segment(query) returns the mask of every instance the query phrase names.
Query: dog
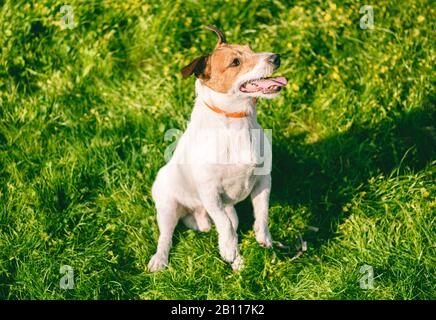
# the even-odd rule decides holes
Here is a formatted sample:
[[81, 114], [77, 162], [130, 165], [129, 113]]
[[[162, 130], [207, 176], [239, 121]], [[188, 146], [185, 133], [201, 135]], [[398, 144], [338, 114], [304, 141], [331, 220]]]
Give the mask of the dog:
[[[195, 59], [182, 70], [183, 79], [193, 75], [197, 78], [195, 84], [196, 98], [190, 121], [186, 130], [180, 138], [169, 162], [159, 170], [152, 188], [152, 196], [156, 207], [158, 224], [160, 233], [156, 252], [149, 261], [148, 270], [152, 272], [162, 270], [167, 266], [174, 229], [181, 219], [188, 228], [204, 232], [211, 230], [211, 220], [215, 225], [219, 239], [218, 244], [221, 257], [232, 265], [233, 270], [240, 270], [245, 265], [239, 252], [237, 235], [238, 219], [234, 205], [251, 196], [255, 216], [254, 229], [257, 242], [264, 247], [272, 248], [272, 240], [268, 225], [268, 214], [271, 185], [271, 145], [257, 121], [256, 108], [256, 99], [261, 98], [271, 99], [279, 95], [281, 88], [287, 84], [285, 77], [269, 77], [280, 65], [280, 58], [278, 54], [266, 52], [254, 53], [248, 45], [228, 44], [222, 31], [214, 26], [205, 27], [217, 34], [219, 40], [212, 52]], [[255, 130], [258, 134], [251, 134]]]

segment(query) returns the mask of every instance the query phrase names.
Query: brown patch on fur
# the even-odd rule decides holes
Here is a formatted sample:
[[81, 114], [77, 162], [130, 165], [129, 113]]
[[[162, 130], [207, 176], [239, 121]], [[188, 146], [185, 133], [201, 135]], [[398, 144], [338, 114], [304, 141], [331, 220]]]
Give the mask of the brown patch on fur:
[[182, 69], [182, 74], [185, 79], [193, 74], [203, 82], [203, 84], [218, 92], [227, 93], [234, 83], [237, 78], [253, 69], [258, 62], [259, 56], [251, 50], [249, 45], [227, 44], [224, 34], [217, 28], [213, 26], [205, 27], [215, 32], [218, 37], [218, 42], [214, 50], [211, 54], [200, 57], [195, 59], [187, 66]]
[[204, 55], [193, 60], [188, 66], [184, 67], [181, 71], [183, 78], [187, 79], [190, 75], [194, 74], [197, 78], [201, 78], [206, 79], [207, 75], [204, 73], [206, 66], [208, 58], [208, 55]]
[[[259, 58], [247, 45], [228, 44], [224, 44], [217, 47], [208, 58], [205, 69], [206, 78], [200, 78], [205, 85], [218, 92], [227, 93], [238, 77], [252, 70], [258, 62]], [[231, 66], [235, 59], [239, 59], [239, 66]]]

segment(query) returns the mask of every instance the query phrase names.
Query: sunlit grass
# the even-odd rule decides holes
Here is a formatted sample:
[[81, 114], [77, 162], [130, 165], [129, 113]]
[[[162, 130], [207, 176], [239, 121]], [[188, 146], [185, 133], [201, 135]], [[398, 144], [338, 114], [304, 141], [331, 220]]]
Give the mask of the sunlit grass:
[[[60, 28], [62, 1], [33, 1], [3, 1], [0, 13], [0, 214], [0, 298], [7, 299], [337, 299], [434, 299], [435, 268], [434, 235], [436, 142], [435, 91], [434, 9], [428, 1], [378, 1], [374, 6], [374, 30], [361, 30], [359, 4], [353, 1], [163, 1], [68, 1], [74, 7], [74, 29]], [[272, 51], [282, 54], [281, 73], [291, 81], [279, 99], [258, 102], [259, 121], [266, 128], [273, 128], [273, 184], [270, 226], [274, 239], [292, 248], [291, 252], [259, 248], [251, 231], [252, 215], [249, 203], [238, 206], [241, 223], [239, 238], [246, 269], [236, 274], [219, 257], [216, 231], [204, 235], [181, 227], [176, 232], [168, 270], [150, 275], [145, 267], [156, 246], [158, 232], [150, 189], [158, 169], [164, 164], [163, 152], [172, 141], [163, 140], [166, 129], [185, 129], [194, 100], [193, 79], [182, 80], [180, 69], [194, 58], [214, 48], [215, 36], [202, 27], [213, 23], [224, 30], [230, 43], [249, 43], [254, 51]], [[75, 289], [66, 291], [59, 287], [61, 265], [73, 266], [75, 274]], [[363, 264], [374, 267], [374, 290], [362, 290], [359, 284]], [[300, 235], [308, 242], [308, 252], [293, 260]]]

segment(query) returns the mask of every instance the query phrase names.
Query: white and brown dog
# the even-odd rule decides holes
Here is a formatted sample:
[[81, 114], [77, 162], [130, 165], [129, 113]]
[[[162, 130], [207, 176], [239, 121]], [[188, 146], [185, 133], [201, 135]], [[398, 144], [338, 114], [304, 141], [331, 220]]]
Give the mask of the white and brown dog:
[[272, 241], [268, 226], [268, 212], [271, 183], [271, 148], [268, 139], [264, 139], [264, 133], [257, 121], [255, 104], [258, 97], [272, 98], [277, 96], [282, 86], [286, 86], [287, 80], [283, 77], [267, 77], [280, 66], [280, 55], [266, 52], [255, 53], [247, 45], [227, 44], [223, 33], [214, 26], [209, 26], [218, 36], [218, 42], [212, 53], [196, 59], [182, 70], [184, 79], [193, 74], [197, 77], [195, 85], [196, 93], [196, 100], [187, 129], [179, 140], [172, 158], [159, 172], [152, 188], [152, 195], [156, 205], [158, 222], [160, 233], [156, 252], [148, 264], [148, 269], [153, 272], [163, 269], [167, 264], [174, 230], [180, 218], [188, 227], [201, 231], [209, 231], [211, 227], [210, 217], [215, 224], [219, 237], [219, 251], [224, 260], [230, 262], [235, 270], [242, 268], [243, 261], [239, 253], [237, 235], [238, 219], [234, 205], [251, 195], [255, 218], [254, 229], [258, 243], [266, 247], [272, 247]]

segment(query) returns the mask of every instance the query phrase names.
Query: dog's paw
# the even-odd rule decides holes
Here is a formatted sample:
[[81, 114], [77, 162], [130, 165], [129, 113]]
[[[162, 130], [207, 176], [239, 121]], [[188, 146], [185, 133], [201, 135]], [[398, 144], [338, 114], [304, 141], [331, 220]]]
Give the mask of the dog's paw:
[[200, 211], [199, 212], [195, 211], [191, 214], [189, 214], [182, 218], [182, 220], [187, 227], [194, 230], [202, 232], [209, 232], [211, 228], [211, 222], [206, 212]]
[[259, 244], [263, 247], [267, 248], [271, 248], [272, 246], [272, 239], [269, 231], [268, 228], [263, 228], [265, 229], [255, 230], [256, 239]]
[[238, 255], [232, 263], [231, 266], [234, 271], [239, 271], [243, 269], [245, 265], [244, 266], [244, 261], [242, 257]]
[[194, 215], [198, 228], [199, 231], [202, 232], [209, 232], [211, 228], [211, 222], [207, 213], [205, 209], [199, 209], [201, 210], [194, 211]]
[[201, 232], [209, 232], [211, 229], [211, 222], [206, 218], [208, 220], [201, 221], [197, 221], [198, 226], [198, 230]]
[[226, 241], [219, 240], [219, 245], [220, 253], [223, 259], [228, 262], [232, 263], [236, 258], [238, 255], [237, 238], [235, 237], [231, 237], [231, 238], [226, 240]]
[[167, 266], [168, 262], [168, 258], [166, 258], [160, 255], [154, 254], [156, 255], [153, 255], [148, 264], [148, 270], [151, 272], [155, 272], [163, 270]]

